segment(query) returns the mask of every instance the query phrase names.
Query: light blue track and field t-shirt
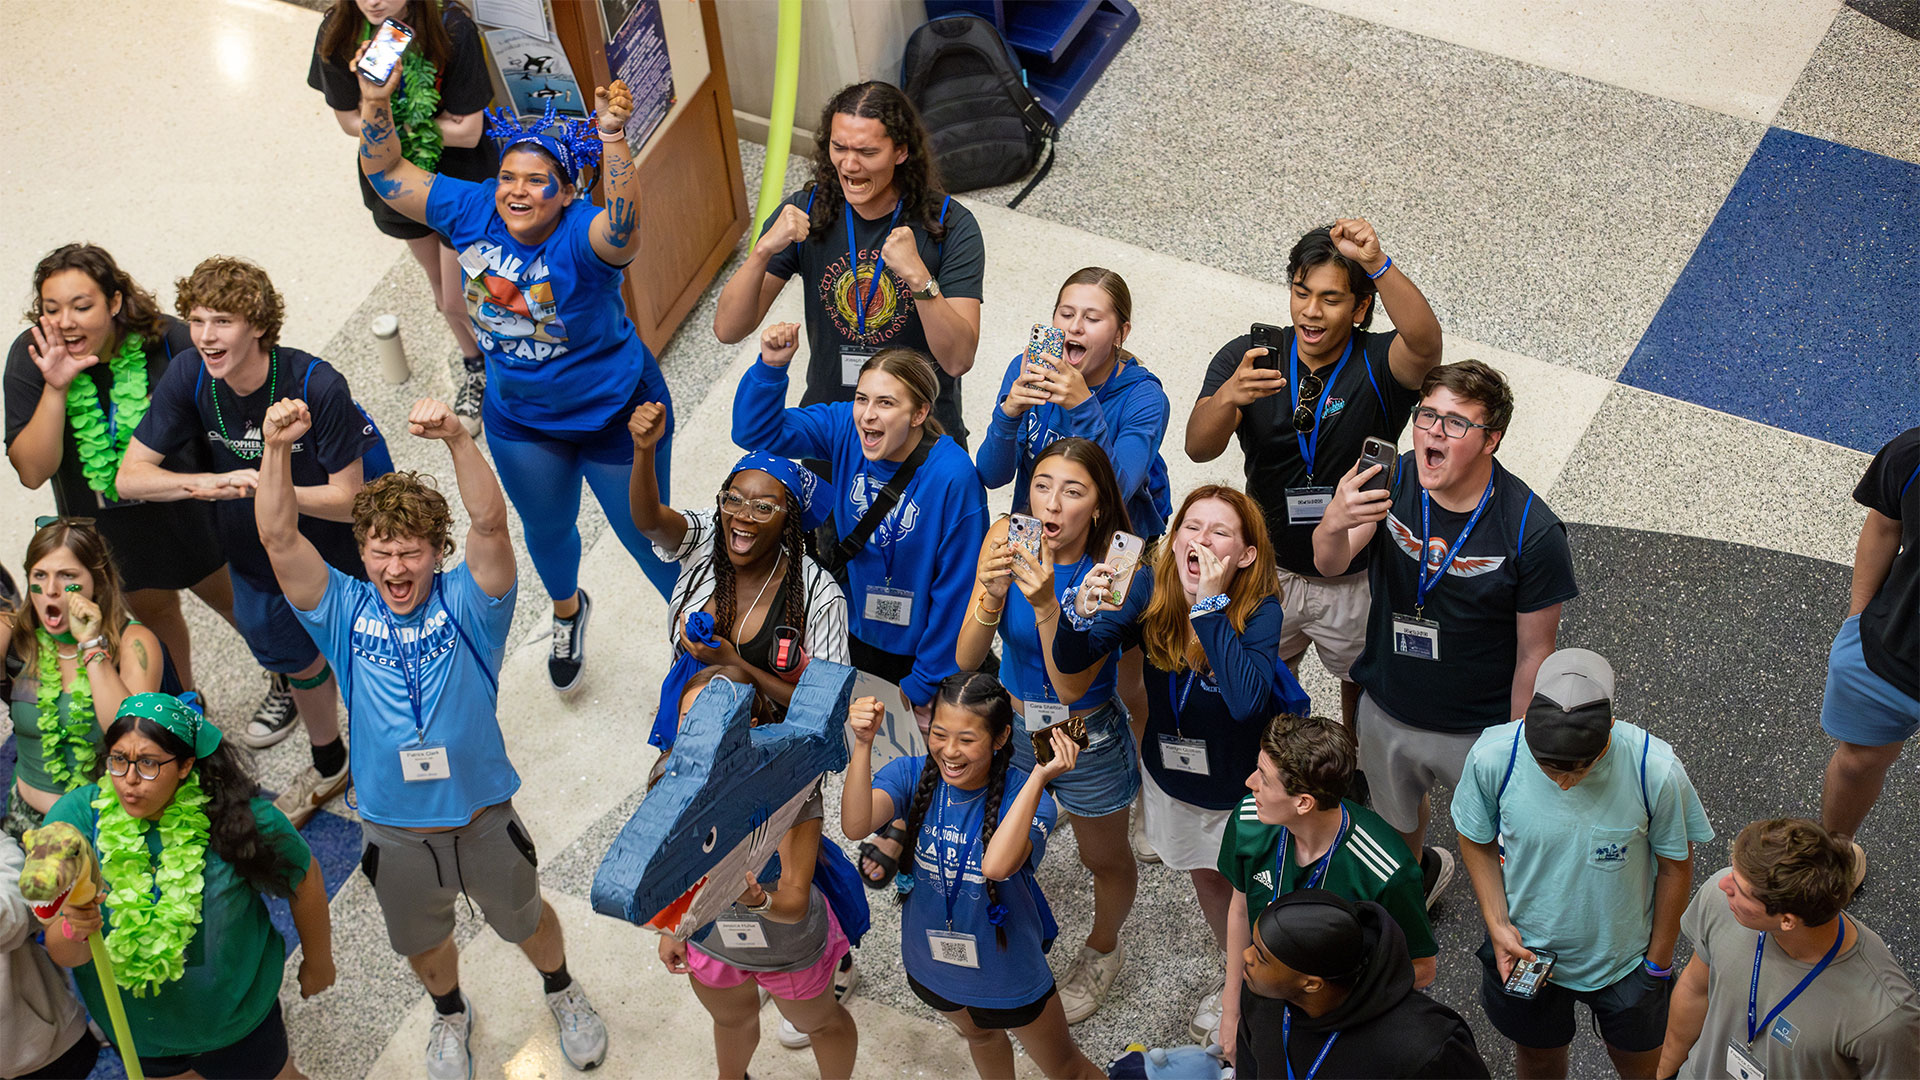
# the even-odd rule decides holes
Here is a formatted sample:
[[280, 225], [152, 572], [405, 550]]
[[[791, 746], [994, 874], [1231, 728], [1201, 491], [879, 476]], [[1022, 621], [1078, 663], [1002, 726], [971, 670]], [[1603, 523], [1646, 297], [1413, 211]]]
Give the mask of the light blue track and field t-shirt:
[[[1450, 809], [1459, 833], [1477, 843], [1503, 842], [1505, 888], [1511, 917], [1528, 949], [1547, 948], [1558, 955], [1549, 980], [1571, 990], [1595, 991], [1619, 981], [1643, 962], [1652, 926], [1656, 857], [1685, 860], [1691, 843], [1704, 843], [1714, 835], [1694, 786], [1669, 744], [1622, 720], [1614, 723], [1609, 749], [1577, 786], [1565, 792], [1540, 769], [1527, 749], [1519, 720], [1486, 729], [1471, 749]], [[1645, 802], [1642, 795], [1643, 749], [1645, 753]], [[1511, 760], [1511, 777], [1500, 792]]]
[[[1040, 999], [1054, 983], [1042, 945], [1042, 920], [1031, 875], [1044, 856], [1046, 841], [1057, 819], [1053, 798], [1043, 792], [1029, 828], [1032, 849], [1025, 867], [997, 886], [998, 898], [1008, 908], [1003, 923], [1008, 947], [1000, 949], [987, 912], [988, 902], [980, 867], [985, 845], [977, 842], [984, 818], [985, 788], [970, 792], [951, 787], [939, 780], [915, 843], [913, 891], [907, 896], [902, 915], [901, 950], [908, 975], [948, 1001], [981, 1008], [1019, 1008]], [[944, 866], [949, 874], [959, 870], [960, 882], [953, 909], [952, 931], [973, 936], [979, 967], [971, 968], [933, 960], [928, 930], [947, 930]], [[926, 758], [917, 756], [890, 761], [873, 778], [872, 785], [892, 797], [897, 817], [905, 817]], [[1027, 780], [1027, 772], [1009, 766], [1001, 806], [1003, 816]], [[1002, 816], [1001, 828], [1013, 826]]]
[[[326, 592], [311, 612], [292, 606], [339, 679], [348, 714], [350, 760], [360, 816], [378, 824], [403, 828], [453, 827], [466, 824], [478, 810], [508, 800], [519, 788], [519, 778], [508, 758], [497, 717], [497, 683], [517, 597], [517, 583], [500, 599], [486, 595], [464, 563], [437, 576], [427, 600], [404, 617], [390, 612], [372, 584], [356, 580], [330, 567]], [[445, 746], [449, 773], [446, 779], [404, 780], [400, 750], [419, 745], [407, 679], [401, 665], [403, 652], [417, 678], [426, 746]]]
[[606, 264], [591, 247], [590, 230], [600, 208], [579, 196], [563, 212], [552, 234], [543, 243], [528, 247], [513, 238], [495, 208], [496, 181], [474, 183], [443, 175], [436, 177], [427, 197], [426, 223], [447, 238], [460, 260], [467, 308], [478, 344], [488, 357], [488, 398], [510, 419], [530, 428], [597, 432], [628, 404], [641, 378], [650, 372], [659, 383], [657, 362], [630, 322], [620, 288], [625, 268]]

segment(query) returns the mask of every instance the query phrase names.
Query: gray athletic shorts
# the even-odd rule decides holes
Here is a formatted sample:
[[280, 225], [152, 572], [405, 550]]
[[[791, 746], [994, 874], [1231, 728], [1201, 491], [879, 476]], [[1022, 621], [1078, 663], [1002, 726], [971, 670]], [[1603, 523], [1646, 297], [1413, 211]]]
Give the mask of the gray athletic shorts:
[[1479, 732], [1461, 733], [1438, 732], [1412, 727], [1388, 715], [1367, 694], [1362, 695], [1355, 714], [1360, 733], [1359, 764], [1367, 773], [1373, 810], [1398, 832], [1412, 832], [1417, 825], [1420, 801], [1438, 782], [1456, 788], [1469, 752], [1479, 736]]
[[516, 945], [534, 935], [542, 912], [535, 848], [510, 800], [484, 809], [467, 825], [445, 832], [425, 833], [363, 821], [363, 849], [360, 866], [375, 891], [394, 951], [410, 957], [434, 948], [451, 936], [455, 926], [455, 900], [463, 891], [501, 938]]

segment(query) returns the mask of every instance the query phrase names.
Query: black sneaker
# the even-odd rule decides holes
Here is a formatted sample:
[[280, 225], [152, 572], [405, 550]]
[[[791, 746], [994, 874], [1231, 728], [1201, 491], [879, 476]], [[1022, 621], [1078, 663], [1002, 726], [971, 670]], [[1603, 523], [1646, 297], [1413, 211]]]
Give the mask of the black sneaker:
[[269, 691], [240, 735], [240, 742], [253, 749], [264, 749], [278, 744], [290, 735], [298, 718], [297, 706], [291, 694], [291, 687], [286, 675], [269, 672], [270, 684]]
[[455, 376], [458, 387], [453, 404], [453, 411], [470, 436], [479, 436], [482, 426], [482, 407], [486, 383], [485, 371], [469, 371], [463, 367]]
[[552, 646], [548, 662], [550, 681], [555, 691], [564, 695], [572, 693], [579, 686], [585, 659], [585, 635], [591, 611], [591, 601], [584, 589], [577, 589], [579, 604], [575, 616], [565, 619], [555, 616], [552, 622]]
[[1432, 847], [1424, 847], [1420, 858], [1426, 909], [1431, 910], [1449, 886], [1455, 875], [1455, 861], [1449, 851]]

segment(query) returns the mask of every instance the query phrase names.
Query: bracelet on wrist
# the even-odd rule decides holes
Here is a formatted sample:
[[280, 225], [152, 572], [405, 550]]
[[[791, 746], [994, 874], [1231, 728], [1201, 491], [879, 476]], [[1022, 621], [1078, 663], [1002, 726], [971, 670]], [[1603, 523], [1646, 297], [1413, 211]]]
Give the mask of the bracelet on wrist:
[[624, 131], [614, 133], [598, 132], [599, 139], [605, 143], [620, 142], [627, 142]]
[[1663, 967], [1657, 965], [1648, 958], [1643, 958], [1643, 963], [1646, 971], [1657, 978], [1666, 979], [1672, 978], [1674, 973], [1674, 966]]
[[95, 658], [103, 658], [112, 659], [104, 648], [91, 650], [82, 654], [81, 662], [83, 666], [92, 663]]
[[989, 627], [997, 627], [1001, 622], [999, 609], [989, 612], [995, 616], [991, 622], [980, 617], [980, 610], [986, 610], [983, 605], [973, 613], [973, 618], [975, 622], [981, 625]]
[[1393, 266], [1393, 261], [1389, 255], [1379, 271], [1368, 273], [1369, 280], [1377, 279]]
[[76, 648], [83, 653], [91, 649], [104, 648], [108, 642], [105, 634], [97, 634], [78, 643]]
[[1036, 614], [1035, 623], [1036, 627], [1059, 616], [1060, 612], [1059, 606], [1055, 603], [1045, 615]]

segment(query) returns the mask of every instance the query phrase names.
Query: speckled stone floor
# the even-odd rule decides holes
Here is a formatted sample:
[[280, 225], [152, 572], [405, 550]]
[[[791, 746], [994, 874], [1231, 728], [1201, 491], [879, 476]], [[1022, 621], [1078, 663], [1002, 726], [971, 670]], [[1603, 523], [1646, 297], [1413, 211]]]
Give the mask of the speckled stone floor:
[[[1521, 409], [1503, 458], [1567, 519], [1583, 596], [1567, 608], [1560, 640], [1601, 650], [1619, 669], [1621, 711], [1674, 743], [1703, 795], [1719, 836], [1697, 854], [1696, 881], [1725, 863], [1727, 842], [1748, 819], [1815, 812], [1828, 743], [1816, 727], [1828, 642], [1844, 608], [1861, 511], [1848, 497], [1873, 448], [1920, 419], [1920, 345], [1910, 313], [1920, 301], [1920, 141], [1916, 141], [1912, 6], [1878, 0], [1763, 0], [1772, 22], [1725, 0], [1538, 0], [1404, 10], [1403, 0], [1215, 0], [1205, 5], [1142, 0], [1142, 27], [1062, 132], [1056, 168], [1017, 214], [998, 209], [1015, 187], [969, 194], [989, 241], [989, 301], [968, 410], [988, 408], [995, 377], [1068, 268], [1096, 261], [1128, 275], [1136, 297], [1135, 343], [1176, 399], [1167, 452], [1176, 488], [1239, 474], [1234, 454], [1203, 467], [1182, 458], [1179, 434], [1207, 357], [1249, 318], [1284, 319], [1281, 273], [1291, 238], [1338, 215], [1367, 216], [1440, 313], [1451, 359], [1482, 356], [1510, 373]], [[529, 820], [581, 974], [616, 1026], [616, 1050], [602, 1076], [697, 1076], [712, 1068], [706, 1025], [688, 993], [658, 967], [652, 935], [587, 913], [583, 901], [597, 861], [639, 800], [651, 703], [630, 700], [664, 669], [661, 606], [584, 499], [585, 574], [604, 598], [587, 690], [561, 704], [541, 685], [547, 617], [525, 552], [502, 710]], [[447, 473], [437, 451], [398, 434], [417, 396], [450, 394], [455, 350], [410, 257], [372, 232], [357, 201], [319, 167], [292, 171], [277, 194], [308, 211], [289, 228], [264, 196], [227, 211], [204, 191], [169, 186], [166, 205], [123, 204], [101, 168], [76, 181], [71, 218], [23, 221], [0, 245], [19, 282], [44, 249], [80, 233], [115, 249], [149, 285], [162, 285], [210, 249], [261, 257], [289, 296], [296, 345], [322, 345], [387, 432], [399, 466]], [[307, 829], [330, 882], [339, 985], [310, 1002], [283, 988], [296, 1055], [319, 1080], [417, 1075], [425, 1000], [386, 936], [357, 858], [353, 812], [339, 805]], [[256, 134], [275, 161], [346, 143], [302, 80], [317, 14], [288, 5], [197, 0], [188, 9], [225, 44], [214, 66], [126, 76], [129, 107], [104, 121], [119, 140], [186, 128], [162, 103], [171, 87], [243, 116], [270, 103], [280, 121]], [[1218, 964], [1183, 876], [1148, 866], [1124, 938], [1131, 956], [1107, 1006], [1074, 1035], [1102, 1063], [1131, 1041], [1177, 1042]], [[862, 1076], [964, 1075], [964, 1055], [906, 988], [897, 961], [897, 914], [880, 903], [861, 960]], [[460, 909], [467, 984], [484, 1008], [479, 1076], [564, 1076], [525, 962]], [[733, 459], [722, 420], [744, 354], [711, 339], [712, 288], [660, 356], [685, 427], [675, 482], [683, 505]], [[1512, 1075], [1510, 1047], [1486, 1025], [1475, 995], [1480, 921], [1464, 879], [1434, 912], [1443, 955], [1435, 995], [1467, 1016], [1496, 1075]], [[197, 662], [219, 723], [242, 725], [264, 685], [237, 635], [189, 600]], [[1885, 856], [1853, 907], [1911, 970], [1920, 968], [1920, 877]], [[96, 59], [34, 59], [28, 139], [72, 106], [51, 92], [121, 48], [183, 31], [123, 6]], [[1060, 832], [1039, 875], [1063, 928], [1060, 968], [1090, 919], [1090, 893], [1070, 829]], [[1887, 856], [1920, 844], [1920, 777], [1909, 753], [1860, 835]], [[401, 316], [415, 377], [399, 387], [382, 381], [365, 327], [375, 313]], [[0, 550], [19, 551], [44, 492], [0, 494]], [[766, 1032], [755, 1076], [810, 1076], [812, 1057], [781, 1050]], [[299, 738], [258, 755], [267, 786], [283, 785], [306, 761]], [[1575, 1076], [1612, 1075], [1584, 1026], [1572, 1054]], [[28, 9], [0, 5], [0, 28], [32, 38]], [[760, 148], [741, 144], [749, 192], [758, 184]], [[1303, 676], [1319, 701], [1334, 689], [1312, 661]], [[0, 189], [24, 197], [29, 176], [0, 176]], [[157, 243], [156, 219], [195, 243]], [[1668, 59], [1692, 51], [1708, 58], [1696, 72]], [[1433, 834], [1450, 835], [1442, 792]]]

